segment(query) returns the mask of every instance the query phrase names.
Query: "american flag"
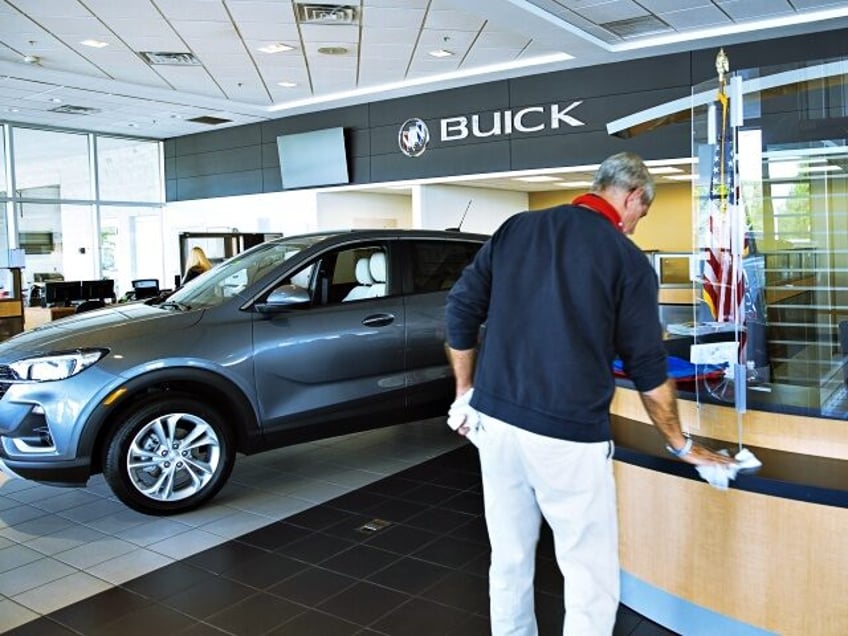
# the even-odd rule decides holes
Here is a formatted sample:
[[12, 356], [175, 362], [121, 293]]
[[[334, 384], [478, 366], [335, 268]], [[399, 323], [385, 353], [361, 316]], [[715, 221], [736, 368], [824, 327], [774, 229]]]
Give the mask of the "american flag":
[[703, 296], [716, 322], [734, 322], [741, 325], [744, 321], [744, 283], [741, 262], [741, 249], [734, 260], [734, 240], [744, 241], [744, 232], [734, 232], [734, 223], [738, 223], [737, 214], [737, 198], [732, 138], [725, 127], [727, 106], [724, 102], [720, 135], [715, 147], [708, 201], [707, 230], [705, 240], [706, 260], [704, 268]]

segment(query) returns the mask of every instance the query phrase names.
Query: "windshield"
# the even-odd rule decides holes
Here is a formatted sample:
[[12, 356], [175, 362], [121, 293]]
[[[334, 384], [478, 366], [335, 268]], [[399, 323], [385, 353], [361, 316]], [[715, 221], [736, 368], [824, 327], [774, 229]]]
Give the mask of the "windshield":
[[220, 305], [252, 285], [288, 259], [328, 237], [328, 235], [310, 235], [266, 242], [231, 258], [191, 281], [168, 297], [163, 304], [171, 304], [188, 309], [208, 308]]

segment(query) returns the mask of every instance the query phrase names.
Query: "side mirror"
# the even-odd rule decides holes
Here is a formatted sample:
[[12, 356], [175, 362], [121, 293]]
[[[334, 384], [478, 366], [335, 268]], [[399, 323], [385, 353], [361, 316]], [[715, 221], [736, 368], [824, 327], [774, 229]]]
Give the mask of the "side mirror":
[[287, 284], [278, 287], [272, 290], [264, 303], [256, 303], [255, 308], [261, 313], [274, 313], [284, 311], [289, 307], [309, 303], [311, 299], [307, 290], [297, 285]]

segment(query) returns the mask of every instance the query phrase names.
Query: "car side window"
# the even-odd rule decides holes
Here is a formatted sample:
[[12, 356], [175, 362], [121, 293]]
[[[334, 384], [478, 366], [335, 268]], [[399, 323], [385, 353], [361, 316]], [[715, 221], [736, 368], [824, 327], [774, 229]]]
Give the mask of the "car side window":
[[422, 293], [449, 290], [458, 279], [466, 265], [470, 264], [482, 244], [462, 241], [421, 240], [413, 242], [412, 255], [412, 271], [413, 293]]
[[385, 246], [377, 244], [367, 244], [328, 252], [321, 256], [319, 260], [300, 270], [281, 283], [295, 285], [310, 291], [311, 306], [350, 302], [385, 296], [388, 292], [389, 272], [387, 253]]

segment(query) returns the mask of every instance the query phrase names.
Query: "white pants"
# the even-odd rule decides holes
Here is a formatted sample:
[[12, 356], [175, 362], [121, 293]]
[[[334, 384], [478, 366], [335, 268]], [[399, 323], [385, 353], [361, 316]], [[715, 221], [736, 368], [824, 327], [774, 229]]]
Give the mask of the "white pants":
[[538, 632], [534, 609], [534, 576], [536, 549], [543, 515], [553, 532], [557, 562], [564, 577], [565, 620], [562, 633], [568, 636], [608, 636], [613, 632], [619, 600], [619, 572], [616, 498], [612, 464], [612, 442], [576, 443], [538, 435], [481, 414], [481, 427], [473, 439], [479, 450], [484, 494], [485, 514], [492, 551], [489, 575], [491, 627], [493, 636], [536, 636]]

